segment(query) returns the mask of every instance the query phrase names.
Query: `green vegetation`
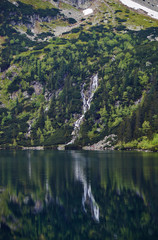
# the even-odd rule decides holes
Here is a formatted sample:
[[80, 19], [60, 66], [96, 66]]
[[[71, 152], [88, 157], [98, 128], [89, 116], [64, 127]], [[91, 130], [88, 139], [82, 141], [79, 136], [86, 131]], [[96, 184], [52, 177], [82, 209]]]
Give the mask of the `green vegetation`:
[[154, 134], [152, 139], [148, 139], [147, 136], [144, 136], [136, 140], [134, 140], [130, 142], [126, 143], [122, 142], [115, 146], [116, 149], [127, 150], [125, 149], [130, 149], [130, 150], [134, 149], [138, 149], [154, 151], [158, 151], [158, 134]]
[[80, 11], [78, 9], [69, 4], [64, 2], [60, 2], [60, 8], [65, 9], [69, 9], [69, 10], [73, 9], [75, 11]]
[[38, 8], [43, 9], [50, 8], [48, 9], [54, 8], [53, 4], [49, 1], [39, 0], [34, 1], [30, 0], [17, 0], [19, 1], [9, 0], [12, 2], [18, 2], [16, 3], [21, 2], [25, 4], [31, 5], [36, 9], [40, 9]]
[[[2, 8], [1, 15], [2, 20], [1, 29], [1, 54], [0, 65], [1, 69], [0, 110], [0, 143], [1, 147], [21, 146], [54, 145], [67, 143], [71, 138], [74, 122], [82, 111], [81, 86], [85, 83], [85, 91], [88, 91], [91, 77], [98, 72], [99, 86], [94, 96], [90, 109], [86, 114], [78, 138], [75, 143], [80, 146], [92, 144], [113, 133], [117, 135], [121, 146], [137, 141], [136, 148], [158, 150], [154, 139], [158, 131], [158, 111], [157, 107], [158, 89], [158, 59], [157, 55], [158, 43], [156, 39], [158, 28], [152, 27], [140, 31], [128, 30], [130, 26], [125, 12], [130, 16], [135, 15], [141, 19], [145, 17], [124, 8], [120, 9], [120, 5], [110, 5], [105, 7], [108, 14], [114, 17], [106, 23], [102, 22], [93, 26], [90, 24], [91, 18], [86, 25], [81, 25], [60, 37], [54, 37], [53, 33], [46, 30], [48, 26], [45, 21], [45, 32], [38, 34], [34, 40], [28, 39], [34, 34], [28, 27], [28, 16], [36, 14], [45, 19], [48, 16], [61, 17], [58, 9], [41, 7], [36, 9], [31, 5], [20, 2], [18, 8], [8, 1], [4, 0], [0, 3]], [[22, 21], [23, 21], [27, 35], [20, 34], [8, 21]], [[62, 26], [65, 22], [76, 23], [76, 19], [63, 17], [57, 20]], [[37, 42], [39, 39], [43, 40], [50, 36], [50, 41]], [[153, 26], [157, 26], [157, 21], [152, 20]], [[55, 20], [48, 24], [55, 24]], [[138, 23], [132, 22], [136, 27]], [[16, 16], [11, 11], [16, 11]], [[137, 20], [133, 16], [133, 21]], [[49, 129], [47, 126], [49, 121]]]

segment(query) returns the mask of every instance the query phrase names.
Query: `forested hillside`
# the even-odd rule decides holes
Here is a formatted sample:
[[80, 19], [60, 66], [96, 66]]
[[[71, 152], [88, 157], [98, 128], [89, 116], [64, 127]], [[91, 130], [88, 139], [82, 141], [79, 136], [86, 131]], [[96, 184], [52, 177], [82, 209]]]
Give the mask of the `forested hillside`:
[[[66, 144], [71, 141], [75, 122], [83, 115], [74, 144], [78, 146], [91, 145], [103, 139], [107, 136], [113, 134], [117, 136], [117, 148], [137, 148], [158, 150], [158, 110], [157, 106], [158, 96], [158, 22], [145, 16], [127, 9], [116, 1], [97, 2], [97, 7], [92, 15], [78, 20], [64, 16], [61, 9], [41, 0], [42, 5], [35, 6], [20, 2], [17, 6], [6, 0], [2, 0], [0, 7], [1, 11], [0, 16], [1, 23], [0, 38], [1, 49], [0, 98], [0, 147], [45, 146], [50, 147], [61, 144]], [[98, 86], [90, 103], [90, 108], [84, 112], [83, 105], [84, 105], [82, 92], [87, 100], [92, 79], [96, 74], [98, 78]], [[69, 25], [69, 30], [58, 36], [54, 36], [53, 29], [64, 24]], [[40, 24], [40, 34], [31, 31], [36, 24]], [[63, 7], [69, 7], [69, 11], [79, 11], [68, 5]], [[18, 27], [25, 29], [24, 34]]]

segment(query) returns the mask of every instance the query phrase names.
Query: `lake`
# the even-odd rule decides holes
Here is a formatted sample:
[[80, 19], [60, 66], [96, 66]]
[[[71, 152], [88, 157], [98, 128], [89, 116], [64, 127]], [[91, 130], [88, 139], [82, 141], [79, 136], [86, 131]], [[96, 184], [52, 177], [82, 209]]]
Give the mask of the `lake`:
[[158, 240], [158, 153], [132, 152], [104, 151], [56, 151], [52, 150], [38, 151], [28, 150], [26, 151], [1, 151], [0, 160], [0, 239], [5, 240], [59, 240], [86, 240], [90, 239], [103, 240], [117, 239], [124, 240]]

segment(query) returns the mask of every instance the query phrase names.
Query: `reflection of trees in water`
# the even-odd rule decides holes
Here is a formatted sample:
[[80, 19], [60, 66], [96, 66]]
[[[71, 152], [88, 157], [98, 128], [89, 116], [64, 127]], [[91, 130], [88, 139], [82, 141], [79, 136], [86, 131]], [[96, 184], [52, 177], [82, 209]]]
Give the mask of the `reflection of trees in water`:
[[[149, 153], [137, 153], [133, 154], [125, 153], [110, 153], [106, 154], [77, 152], [78, 157], [75, 152], [72, 156], [72, 152], [60, 153], [53, 151], [24, 151], [15, 153], [10, 152], [9, 156], [2, 153], [0, 161], [0, 185], [16, 191], [17, 189], [26, 194], [30, 191], [35, 192], [38, 196], [38, 192], [45, 191], [47, 187], [53, 194], [60, 195], [65, 189], [69, 188], [74, 177], [74, 172], [73, 167], [74, 157], [76, 154], [77, 161], [82, 164], [81, 158], [89, 164], [89, 167], [91, 176], [87, 175], [90, 179], [87, 181], [92, 183], [96, 181], [105, 188], [109, 181], [112, 183], [112, 188], [118, 188], [119, 192], [123, 188], [132, 189], [142, 194], [146, 195], [146, 189], [150, 187], [152, 190], [153, 184], [149, 185], [158, 176], [158, 168], [156, 166], [157, 158], [153, 155]], [[91, 157], [97, 161], [87, 160]], [[95, 180], [97, 174], [99, 178]], [[64, 161], [66, 157], [68, 160]]]
[[[97, 155], [94, 151], [92, 161], [89, 161], [89, 153], [83, 153], [73, 156], [72, 152], [67, 152], [68, 162], [63, 161], [64, 154], [62, 153], [59, 159], [43, 152], [41, 155], [37, 153], [31, 153], [29, 161], [22, 162], [18, 161], [16, 166], [19, 170], [22, 169], [20, 177], [14, 180], [14, 187], [11, 181], [13, 177], [11, 171], [9, 178], [6, 174], [7, 181], [3, 175], [3, 181], [9, 186], [8, 189], [0, 193], [0, 216], [1, 222], [0, 235], [0, 239], [13, 239], [15, 235], [17, 239], [27, 239], [31, 240], [42, 239], [83, 239], [95, 239], [99, 240], [108, 239], [133, 239], [138, 240], [142, 239], [157, 240], [158, 233], [157, 208], [158, 193], [154, 191], [157, 187], [156, 180], [156, 169], [147, 162], [145, 167], [141, 158], [137, 164], [133, 156], [131, 161], [126, 161], [118, 155], [117, 161], [109, 155], [109, 159], [104, 159], [105, 155]], [[97, 220], [93, 214], [94, 208], [96, 202], [99, 209], [99, 221], [97, 224], [93, 219]], [[81, 209], [81, 201], [87, 212], [86, 216]], [[5, 172], [9, 171], [5, 164]], [[92, 191], [88, 192], [89, 187], [92, 187]], [[31, 179], [30, 176], [30, 167], [31, 169]], [[93, 206], [89, 205], [91, 201]], [[96, 157], [100, 157], [100, 160]]]
[[[74, 195], [74, 199], [71, 200], [71, 205], [68, 210], [65, 205], [53, 198], [47, 203], [43, 200], [34, 201], [32, 198], [26, 199], [26, 196], [18, 196], [16, 199], [8, 195], [7, 201], [9, 212], [8, 216], [3, 216], [1, 229], [0, 230], [0, 234], [3, 233], [3, 239], [13, 239], [14, 234], [17, 239], [28, 239], [32, 240], [41, 239], [96, 239], [100, 240], [105, 239], [133, 239], [137, 240], [144, 239], [148, 239], [157, 240], [158, 228], [149, 207], [145, 205], [143, 199], [138, 196], [134, 191], [123, 189], [120, 194], [115, 191], [117, 190], [112, 190], [110, 185], [107, 185], [107, 189], [99, 187], [97, 192], [99, 201], [98, 202], [101, 214], [99, 223], [97, 224], [89, 217], [88, 217], [82, 212], [80, 208], [75, 208], [77, 200], [77, 196]], [[5, 238], [9, 231], [10, 233], [10, 238]], [[3, 231], [7, 229], [6, 236]], [[69, 193], [71, 198], [71, 194]]]

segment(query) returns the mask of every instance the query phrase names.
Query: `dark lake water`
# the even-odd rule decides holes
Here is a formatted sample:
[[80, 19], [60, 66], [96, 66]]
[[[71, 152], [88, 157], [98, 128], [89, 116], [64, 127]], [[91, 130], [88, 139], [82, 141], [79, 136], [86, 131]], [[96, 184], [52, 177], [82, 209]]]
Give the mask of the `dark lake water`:
[[47, 150], [45, 151], [0, 151], [0, 239], [5, 240], [59, 240], [86, 240], [90, 239], [103, 240], [109, 240], [113, 239], [124, 240], [158, 240], [158, 153], [101, 151], [55, 151]]

